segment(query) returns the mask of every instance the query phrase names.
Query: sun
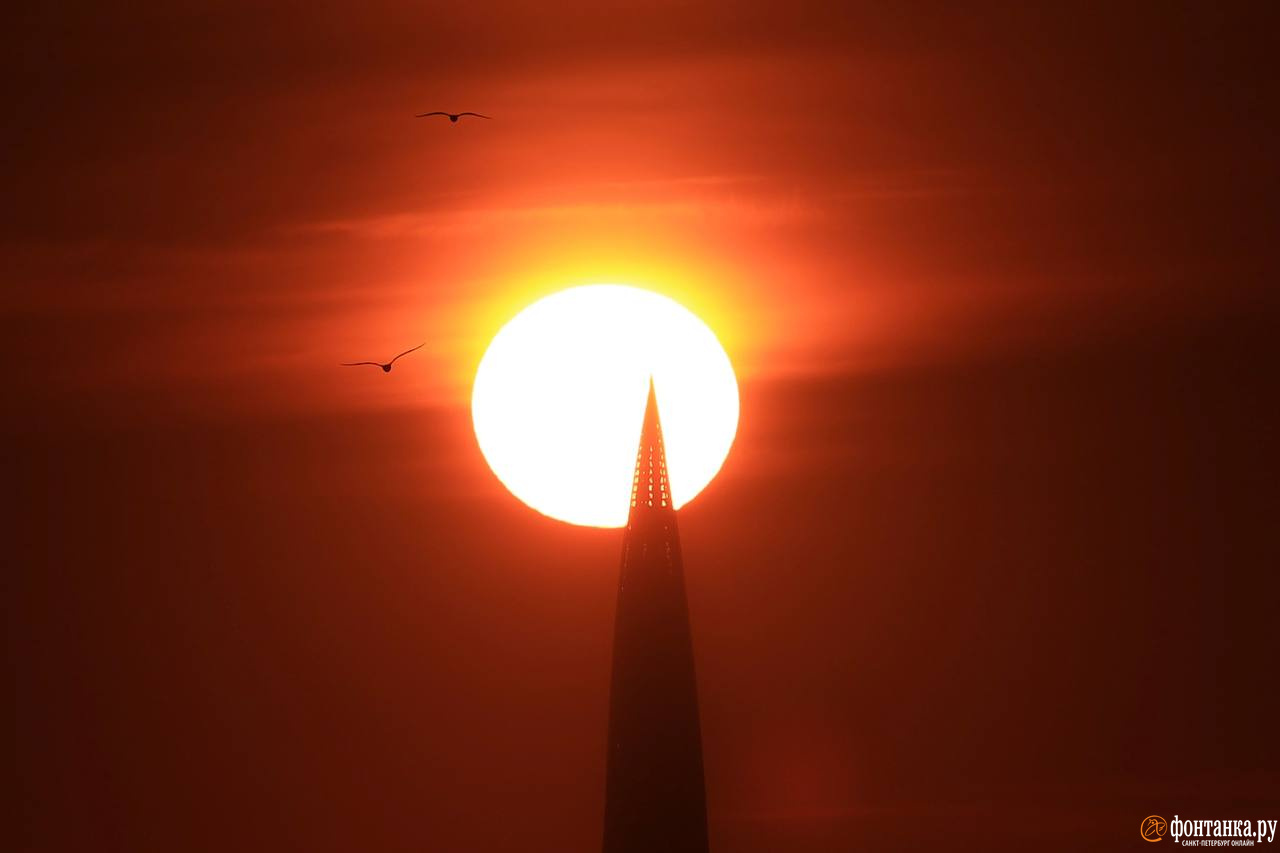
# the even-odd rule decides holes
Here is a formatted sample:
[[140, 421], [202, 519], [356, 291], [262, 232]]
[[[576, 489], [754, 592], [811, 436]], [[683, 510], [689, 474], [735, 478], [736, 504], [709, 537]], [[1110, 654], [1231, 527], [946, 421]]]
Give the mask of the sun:
[[626, 523], [637, 448], [650, 377], [654, 382], [666, 448], [673, 500], [677, 509], [691, 500], [717, 475], [736, 435], [739, 412], [738, 384], [728, 356], [708, 325], [678, 303], [657, 293], [625, 285], [603, 284], [570, 288], [532, 303], [501, 328], [489, 345], [477, 369], [472, 396], [473, 423], [481, 452], [498, 479], [521, 501], [547, 516], [574, 524], [616, 528]]

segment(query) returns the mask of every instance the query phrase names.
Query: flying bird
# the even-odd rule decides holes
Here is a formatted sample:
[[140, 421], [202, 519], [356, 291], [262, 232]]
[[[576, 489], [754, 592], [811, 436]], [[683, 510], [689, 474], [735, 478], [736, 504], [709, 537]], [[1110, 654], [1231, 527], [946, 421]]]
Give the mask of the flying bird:
[[456, 114], [440, 111], [434, 111], [421, 114], [417, 114], [416, 117], [443, 116], [447, 116], [451, 123], [457, 123], [462, 116], [472, 116], [484, 119], [491, 119], [490, 116], [485, 115], [474, 112], [463, 112]]
[[426, 342], [414, 347], [399, 354], [386, 363], [371, 361], [366, 361], [351, 363], [342, 363], [341, 366], [355, 366], [368, 365], [380, 367], [384, 373], [388, 373], [392, 370], [392, 365], [400, 358], [421, 348]]

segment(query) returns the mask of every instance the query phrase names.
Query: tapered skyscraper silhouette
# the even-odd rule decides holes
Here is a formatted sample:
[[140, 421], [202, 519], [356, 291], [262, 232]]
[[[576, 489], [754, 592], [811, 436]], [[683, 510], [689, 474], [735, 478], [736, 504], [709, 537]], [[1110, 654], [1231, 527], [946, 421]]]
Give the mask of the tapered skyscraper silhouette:
[[675, 509], [671, 500], [664, 448], [654, 389], [651, 381], [643, 423], [622, 556], [616, 618], [611, 688], [603, 853], [706, 853], [708, 840], [699, 715], [689, 619]]

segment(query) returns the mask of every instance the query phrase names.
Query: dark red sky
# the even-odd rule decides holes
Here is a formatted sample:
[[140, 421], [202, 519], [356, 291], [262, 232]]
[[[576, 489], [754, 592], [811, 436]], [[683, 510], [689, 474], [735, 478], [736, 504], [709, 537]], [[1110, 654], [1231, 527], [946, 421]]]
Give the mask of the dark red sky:
[[[1144, 817], [1280, 818], [1280, 692], [1275, 688], [1277, 259], [1274, 53], [1261, 6], [1072, 4], [1046, 13], [1015, 4], [897, 10], [881, 4], [521, 4], [406, 7], [366, 4], [135, 4], [128, 10], [49, 3], [18, 13], [6, 29], [3, 255], [9, 548], [19, 848], [30, 850], [594, 850], [602, 825], [605, 716], [619, 533], [569, 528], [527, 511], [489, 475], [469, 429], [468, 384], [486, 341], [523, 303], [572, 283], [621, 280], [675, 295], [714, 325], [740, 372], [743, 408], [739, 439], [719, 479], [681, 514], [706, 743], [712, 845], [716, 851], [907, 849], [938, 843], [977, 849], [1124, 848]], [[429, 346], [389, 377], [335, 369], [334, 362], [390, 354], [425, 338]], [[476, 109], [496, 119], [455, 126], [411, 118], [426, 109]]]

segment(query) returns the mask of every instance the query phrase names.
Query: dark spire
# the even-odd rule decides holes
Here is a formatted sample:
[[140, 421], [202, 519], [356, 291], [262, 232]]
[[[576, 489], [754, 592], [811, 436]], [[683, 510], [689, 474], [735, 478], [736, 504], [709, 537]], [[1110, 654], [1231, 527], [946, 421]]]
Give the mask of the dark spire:
[[604, 837], [604, 853], [648, 853], [658, 850], [674, 853], [706, 853], [708, 846], [702, 755], [695, 673], [681, 552], [654, 387], [652, 379], [639, 444], [629, 517], [624, 539], [618, 597], [611, 687]]

